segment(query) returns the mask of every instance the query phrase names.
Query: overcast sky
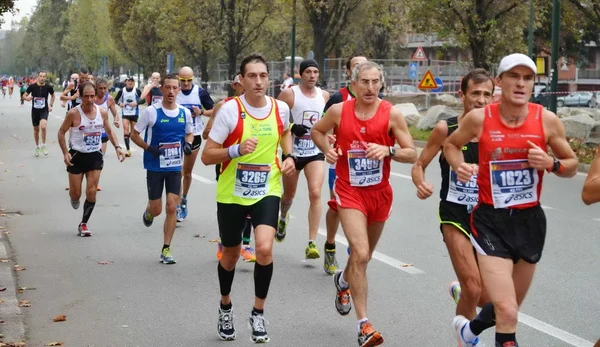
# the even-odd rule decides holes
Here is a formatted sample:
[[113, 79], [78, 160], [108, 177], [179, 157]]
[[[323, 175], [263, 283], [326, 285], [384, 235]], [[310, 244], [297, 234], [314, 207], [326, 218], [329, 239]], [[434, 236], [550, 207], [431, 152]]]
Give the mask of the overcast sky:
[[11, 22], [14, 18], [18, 22], [22, 17], [31, 15], [33, 7], [37, 5], [37, 0], [15, 0], [15, 8], [20, 11], [15, 15], [8, 13], [4, 13], [3, 18], [4, 22], [1, 29], [8, 30], [10, 29]]

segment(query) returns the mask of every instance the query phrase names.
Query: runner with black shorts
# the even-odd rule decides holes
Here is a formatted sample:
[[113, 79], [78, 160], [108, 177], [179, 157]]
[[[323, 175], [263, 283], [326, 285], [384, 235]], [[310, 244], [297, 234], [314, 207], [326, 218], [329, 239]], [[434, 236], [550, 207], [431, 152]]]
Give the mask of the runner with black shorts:
[[[125, 158], [125, 153], [119, 145], [116, 136], [112, 131], [108, 119], [107, 111], [95, 105], [96, 91], [94, 84], [87, 82], [82, 85], [82, 104], [67, 112], [66, 116], [58, 132], [58, 141], [63, 154], [69, 178], [69, 191], [71, 206], [76, 210], [80, 204], [81, 190], [84, 174], [86, 179], [86, 199], [84, 203], [83, 217], [78, 227], [78, 235], [85, 237], [91, 236], [87, 223], [95, 207], [97, 186], [101, 171], [103, 167], [104, 155], [101, 151], [101, 134], [103, 128], [116, 150], [118, 159], [122, 162]], [[71, 149], [67, 148], [65, 134], [70, 130], [71, 135], [70, 140]]]
[[310, 202], [308, 216], [308, 244], [305, 249], [305, 259], [318, 259], [320, 255], [315, 241], [320, 223], [322, 211], [321, 200], [321, 191], [324, 179], [324, 155], [316, 146], [312, 140], [310, 133], [312, 126], [321, 119], [325, 104], [329, 97], [329, 93], [315, 86], [319, 78], [319, 67], [316, 61], [309, 59], [301, 61], [299, 72], [301, 77], [300, 84], [284, 90], [280, 93], [278, 99], [285, 102], [291, 108], [292, 118], [291, 131], [293, 135], [293, 151], [297, 158], [295, 175], [289, 177], [283, 176], [283, 191], [278, 229], [275, 237], [276, 241], [281, 242], [285, 239], [287, 226], [289, 222], [289, 213], [296, 191], [300, 172], [304, 169], [304, 173], [307, 181]]
[[[166, 215], [164, 227], [164, 242], [160, 257], [160, 261], [164, 264], [176, 264], [175, 259], [171, 256], [170, 247], [176, 225], [176, 215], [181, 183], [181, 168], [184, 154], [189, 156], [192, 152], [190, 144], [193, 140], [192, 119], [190, 112], [186, 109], [176, 104], [176, 96], [179, 91], [179, 84], [177, 78], [171, 75], [166, 75], [163, 79], [161, 85], [163, 100], [146, 108], [132, 132], [131, 140], [144, 150], [143, 160], [147, 175], [148, 203], [143, 215], [143, 222], [146, 227], [151, 226], [155, 217], [161, 214], [163, 189], [166, 189], [166, 202], [165, 207]], [[145, 131], [145, 139], [141, 138], [140, 133]]]
[[[217, 187], [217, 218], [224, 252], [217, 268], [221, 295], [218, 322], [218, 336], [224, 340], [234, 340], [236, 335], [233, 320], [232, 304], [230, 294], [242, 239], [242, 231], [250, 214], [254, 228], [256, 253], [254, 275], [255, 299], [249, 322], [252, 330], [252, 340], [257, 343], [268, 342], [269, 338], [265, 328], [264, 307], [273, 272], [273, 258], [272, 251], [274, 236], [277, 225], [280, 197], [282, 193], [281, 174], [291, 175], [296, 171], [289, 128], [289, 107], [285, 103], [266, 96], [265, 92], [269, 85], [269, 74], [266, 60], [261, 55], [249, 55], [241, 61], [241, 83], [247, 93], [224, 104], [216, 117], [201, 158], [205, 165], [223, 164]], [[288, 154], [282, 164], [277, 153], [279, 145]]]
[[[458, 128], [447, 140], [444, 146], [444, 154], [453, 171], [457, 172], [458, 180], [466, 185], [476, 175], [479, 189], [478, 204], [471, 213], [471, 241], [476, 250], [482, 281], [491, 300], [472, 321], [459, 314], [451, 321], [460, 346], [476, 346], [477, 336], [484, 330], [496, 324], [496, 346], [518, 346], [516, 335], [519, 307], [522, 303], [532, 281], [536, 266], [541, 258], [546, 236], [546, 218], [539, 201], [541, 192], [544, 171], [552, 172], [561, 177], [572, 177], [577, 173], [578, 160], [566, 140], [564, 127], [557, 116], [540, 105], [529, 103], [537, 70], [536, 65], [528, 56], [521, 54], [512, 54], [503, 58], [499, 65], [496, 83], [502, 90], [500, 102], [489, 105], [482, 109], [475, 109], [467, 114]], [[466, 163], [461, 148], [474, 139], [479, 139], [479, 165]], [[547, 145], [551, 148], [554, 158], [547, 153]]]
[[[439, 211], [440, 229], [458, 280], [452, 283], [450, 287], [450, 293], [457, 305], [456, 310], [456, 315], [462, 315], [470, 319], [474, 318], [476, 314], [476, 307], [486, 304], [489, 300], [486, 295], [482, 293], [481, 279], [473, 247], [470, 241], [470, 212], [477, 203], [478, 193], [476, 175], [466, 186], [459, 182], [455, 172], [451, 171], [442, 151], [439, 157], [442, 178]], [[437, 122], [419, 158], [412, 168], [412, 176], [413, 182], [417, 188], [417, 196], [421, 199], [428, 199], [433, 193], [433, 186], [425, 180], [425, 170], [429, 164], [439, 152], [447, 138], [456, 130], [466, 114], [475, 108], [482, 108], [491, 103], [494, 87], [493, 81], [489, 74], [484, 69], [474, 69], [462, 78], [461, 89], [458, 93], [463, 103], [464, 110], [462, 115]], [[478, 142], [470, 142], [461, 148], [467, 163], [478, 164]]]
[[[52, 112], [52, 108], [55, 100], [54, 90], [52, 86], [45, 84], [46, 78], [46, 72], [40, 71], [38, 74], [37, 82], [29, 86], [23, 96], [23, 99], [27, 101], [32, 101], [32, 111], [31, 113], [34, 137], [36, 148], [34, 154], [38, 158], [41, 151], [45, 157], [48, 155], [46, 144], [46, 129], [49, 112]], [[39, 141], [40, 129], [42, 141], [41, 147]], [[48, 96], [51, 95], [50, 103], [48, 103]]]
[[[114, 119], [113, 123], [117, 129], [120, 127], [118, 111], [117, 112], [116, 104], [112, 96], [108, 92], [108, 82], [102, 78], [98, 78], [95, 83], [97, 93], [95, 101], [96, 106], [100, 107], [105, 110], [110, 111]], [[106, 149], [108, 140], [108, 136], [106, 132], [102, 128], [102, 138], [101, 136], [102, 144], [102, 153], [106, 153]], [[100, 191], [102, 190], [98, 184], [97, 190]]]
[[130, 140], [132, 129], [134, 128], [139, 117], [139, 105], [145, 103], [145, 99], [140, 99], [141, 91], [135, 87], [134, 77], [128, 77], [125, 82], [126, 86], [124, 89], [119, 90], [115, 98], [116, 101], [122, 109], [122, 113], [124, 137], [127, 152], [127, 156], [131, 157]]
[[194, 140], [192, 146], [192, 155], [185, 157], [182, 171], [183, 177], [181, 197], [181, 203], [178, 207], [177, 220], [181, 222], [187, 218], [188, 213], [187, 198], [192, 182], [192, 171], [202, 142], [203, 124], [201, 116], [210, 117], [213, 113], [214, 102], [207, 91], [199, 86], [193, 83], [194, 73], [190, 67], [184, 66], [178, 71], [178, 77], [181, 84], [181, 91], [177, 97], [177, 104], [187, 108], [192, 114], [193, 120]]

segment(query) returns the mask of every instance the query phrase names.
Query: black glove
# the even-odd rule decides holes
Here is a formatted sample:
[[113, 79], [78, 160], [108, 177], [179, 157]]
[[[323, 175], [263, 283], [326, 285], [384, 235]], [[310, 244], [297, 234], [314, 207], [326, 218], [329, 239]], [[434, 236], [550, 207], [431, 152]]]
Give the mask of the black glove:
[[144, 150], [151, 154], [155, 157], [159, 157], [162, 153], [162, 151], [156, 146], [149, 146]]
[[308, 127], [302, 124], [298, 125], [299, 124], [292, 124], [291, 131], [295, 136], [299, 137], [303, 136], [310, 131], [311, 128]]
[[185, 155], [191, 155], [192, 151], [192, 144], [187, 142], [185, 142], [183, 146], [183, 151]]

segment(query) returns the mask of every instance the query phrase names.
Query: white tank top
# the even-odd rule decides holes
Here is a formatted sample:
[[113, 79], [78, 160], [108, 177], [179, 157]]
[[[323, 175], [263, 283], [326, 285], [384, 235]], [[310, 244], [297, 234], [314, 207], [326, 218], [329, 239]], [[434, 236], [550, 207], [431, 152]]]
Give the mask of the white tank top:
[[[193, 105], [199, 108], [203, 108], [199, 94], [199, 87], [194, 84], [190, 93], [186, 95], [181, 91], [177, 94], [176, 99], [176, 103], [181, 106], [189, 109], [192, 115], [194, 114], [192, 107]], [[202, 135], [204, 129], [204, 125], [201, 119], [201, 116], [193, 117], [192, 122], [193, 132], [195, 136]]]
[[[131, 91], [127, 91], [126, 87], [121, 91], [123, 91], [121, 99], [122, 104], [129, 104], [133, 102], [137, 102], [137, 92], [135, 86]], [[133, 107], [126, 105], [125, 105], [122, 111], [124, 116], [133, 116], [137, 115], [138, 107]]]
[[70, 143], [72, 149], [82, 153], [89, 153], [96, 152], [101, 150], [102, 142], [101, 143], [102, 130], [104, 126], [99, 107], [95, 105], [96, 115], [92, 121], [87, 117], [79, 104], [76, 108], [80, 115], [81, 121], [79, 127], [71, 127]]
[[[321, 89], [317, 87], [315, 88], [316, 94], [312, 99], [303, 94], [299, 86], [293, 86], [291, 88], [294, 94], [294, 104], [291, 110], [293, 120], [293, 124], [304, 125], [310, 128], [320, 120], [325, 106], [325, 100]], [[301, 137], [293, 136], [293, 149], [295, 154], [299, 157], [310, 157], [321, 153], [318, 148], [311, 139], [310, 132]]]
[[[95, 102], [97, 101], [94, 102], [96, 106], [100, 107], [108, 111], [108, 103], [109, 95], [107, 94], [106, 93], [104, 99], [103, 103], [99, 104]], [[105, 132], [104, 128], [102, 128], [102, 133], [104, 137]]]

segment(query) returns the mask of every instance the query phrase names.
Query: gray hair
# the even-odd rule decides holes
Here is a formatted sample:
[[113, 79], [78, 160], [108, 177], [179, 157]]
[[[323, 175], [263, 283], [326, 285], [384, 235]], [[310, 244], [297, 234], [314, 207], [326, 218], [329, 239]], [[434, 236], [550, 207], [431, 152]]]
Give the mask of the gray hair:
[[357, 83], [359, 79], [359, 75], [362, 71], [372, 69], [376, 69], [379, 71], [381, 83], [383, 85], [385, 81], [384, 76], [384, 71], [382, 66], [376, 63], [371, 61], [367, 61], [356, 66], [352, 71], [351, 80]]

